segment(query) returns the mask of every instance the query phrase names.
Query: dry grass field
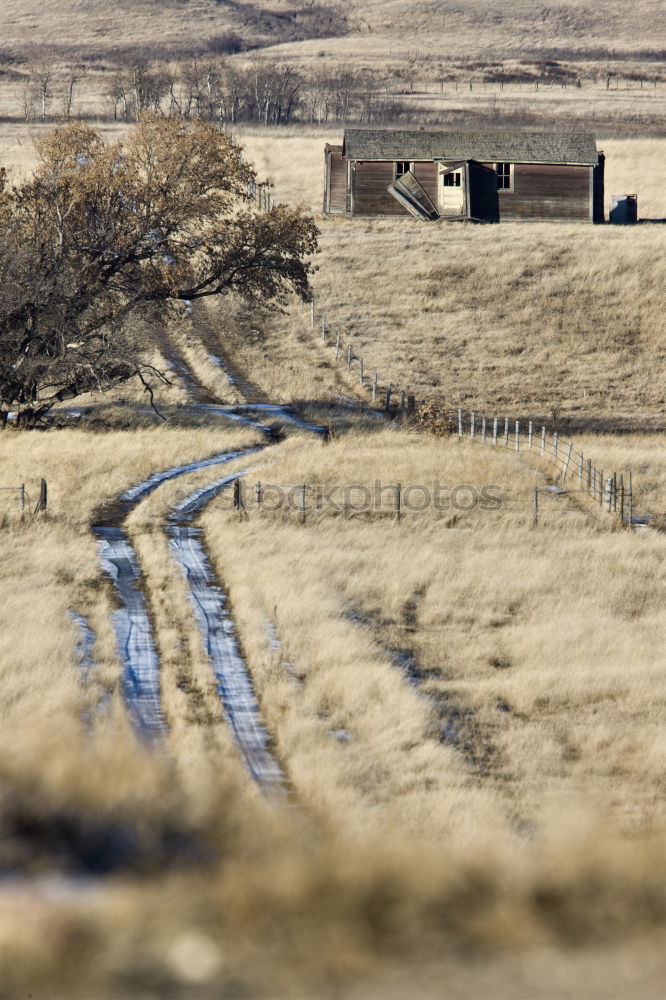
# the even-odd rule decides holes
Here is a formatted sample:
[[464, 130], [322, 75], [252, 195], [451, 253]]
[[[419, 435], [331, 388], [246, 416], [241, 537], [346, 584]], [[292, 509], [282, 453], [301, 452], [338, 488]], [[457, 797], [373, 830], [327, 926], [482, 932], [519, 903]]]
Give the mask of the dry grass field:
[[[611, 519], [553, 516], [543, 534], [531, 531], [531, 486], [540, 479], [537, 468], [517, 465], [513, 454], [392, 431], [341, 438], [329, 446], [295, 444], [263, 470], [259, 461], [248, 480], [263, 479], [267, 505], [273, 502], [269, 484], [357, 484], [349, 517], [326, 510], [309, 513], [310, 527], [299, 525], [296, 512], [251, 513], [244, 523], [212, 504], [204, 517], [207, 538], [222, 578], [230, 582], [245, 637], [247, 602], [253, 610], [244, 647], [257, 652], [267, 676], [256, 673], [273, 731], [290, 771], [318, 806], [339, 816], [371, 796], [375, 807], [366, 821], [389, 830], [405, 823], [423, 836], [465, 838], [491, 828], [495, 842], [524, 835], [524, 828], [545, 830], [563, 800], [607, 812], [610, 829], [648, 830], [660, 815], [659, 695], [662, 660], [663, 540], [640, 542], [627, 533], [611, 534]], [[402, 521], [353, 513], [359, 486], [400, 481], [407, 497], [410, 485], [432, 488], [434, 479], [447, 486], [495, 484], [506, 511], [455, 510], [455, 497], [444, 511], [403, 512]], [[265, 626], [271, 621], [282, 643], [277, 663], [267, 656]], [[350, 735], [343, 755], [329, 737], [340, 731]], [[282, 586], [285, 579], [298, 580], [298, 601]], [[260, 556], [261, 565], [248, 581], [246, 567]], [[409, 669], [421, 683], [410, 691]], [[627, 744], [613, 732], [630, 734]], [[613, 723], [617, 711], [627, 720]], [[413, 490], [419, 507], [422, 491]]]
[[[343, 52], [417, 47], [426, 52], [459, 55], [461, 51], [485, 56], [500, 51], [508, 54], [559, 49], [571, 52], [600, 49], [624, 53], [665, 44], [666, 22], [662, 6], [653, 0], [644, 0], [622, 7], [607, 1], [595, 5], [585, 0], [561, 0], [543, 10], [524, 0], [509, 9], [499, 0], [487, 4], [474, 0], [463, 8], [451, 2], [373, 0], [367, 3], [333, 4], [327, 6], [338, 28], [331, 33], [344, 35]], [[211, 0], [181, 3], [176, 0], [140, 0], [108, 6], [97, 0], [46, 0], [42, 4], [5, 0], [3, 7], [4, 45], [8, 50], [30, 47], [43, 40], [58, 48], [70, 51], [74, 46], [100, 53], [124, 47], [160, 43], [167, 50], [181, 50], [201, 36], [206, 37], [229, 29], [246, 33], [252, 39], [273, 45], [311, 39], [321, 50], [326, 34], [326, 19], [307, 17], [307, 5], [297, 3], [290, 18], [284, 4], [278, 0], [260, 5], [251, 2], [223, 7]]]
[[[659, 794], [663, 569], [662, 536], [615, 533], [611, 519], [554, 515], [535, 532], [530, 528], [529, 497], [547, 469], [511, 456], [388, 427], [335, 438], [328, 446], [301, 434], [253, 458], [249, 483], [338, 485], [383, 482], [496, 485], [507, 510], [404, 512], [403, 520], [323, 513], [302, 527], [293, 512], [235, 514], [215, 500], [203, 517], [206, 547], [231, 596], [233, 615], [271, 737], [294, 790], [291, 810], [267, 809], [244, 773], [219, 710], [182, 579], [171, 560], [160, 525], [179, 488], [191, 490], [213, 476], [210, 470], [161, 487], [129, 518], [162, 659], [161, 695], [170, 727], [166, 754], [147, 753], [131, 737], [119, 692], [119, 667], [109, 622], [113, 599], [100, 578], [87, 519], [109, 497], [160, 467], [257, 440], [252, 431], [164, 427], [128, 433], [60, 430], [39, 435], [8, 433], [2, 441], [6, 475], [21, 478], [26, 462], [51, 483], [50, 515], [27, 525], [6, 522], [2, 670], [3, 864], [31, 878], [4, 882], [0, 912], [0, 969], [10, 992], [29, 987], [35, 997], [195, 996], [326, 997], [438, 997], [444, 975], [463, 997], [658, 997], [662, 973], [657, 934], [663, 802]], [[93, 669], [83, 684], [69, 610], [87, 616], [96, 636]], [[115, 837], [130, 838], [130, 862], [120, 849], [119, 876], [90, 877], [91, 860]], [[34, 639], [36, 592], [40, 638]]]
[[24, 109], [23, 95], [32, 69], [44, 56], [53, 62], [48, 115], [62, 114], [62, 99], [72, 67], [78, 67], [73, 114], [107, 118], [112, 112], [108, 95], [114, 60], [144, 56], [163, 67], [179, 59], [199, 58], [203, 65], [217, 51], [225, 52], [225, 38], [235, 39], [245, 50], [225, 57], [233, 67], [264, 60], [309, 72], [334, 74], [342, 67], [368, 70], [380, 80], [388, 98], [399, 103], [407, 119], [412, 114], [432, 123], [445, 119], [456, 127], [537, 125], [598, 128], [613, 136], [663, 134], [666, 87], [662, 58], [666, 37], [666, 22], [661, 3], [651, 0], [620, 6], [610, 0], [595, 5], [586, 0], [563, 0], [544, 9], [524, 0], [510, 7], [498, 0], [490, 4], [475, 0], [463, 6], [434, 0], [358, 3], [282, 2], [220, 4], [212, 0], [139, 0], [109, 5], [97, 0], [47, 0], [41, 3], [8, 0], [3, 4], [0, 55], [0, 116], [20, 122]]
[[[661, 380], [653, 377], [666, 361], [666, 328], [663, 309], [666, 249], [664, 225], [648, 223], [628, 229], [560, 224], [504, 224], [496, 227], [425, 225], [415, 220], [350, 220], [321, 218], [321, 252], [314, 281], [318, 317], [325, 314], [330, 331], [328, 345], [338, 333], [364, 359], [367, 373], [378, 372], [380, 382], [424, 396], [443, 396], [449, 404], [493, 416], [531, 419], [574, 434], [664, 429], [666, 407]], [[315, 210], [320, 198], [322, 136], [297, 137], [293, 131], [277, 140], [255, 131], [240, 133], [259, 170], [275, 178], [276, 191], [287, 200], [303, 201]], [[289, 322], [278, 326], [258, 314], [249, 320], [263, 334], [260, 345], [229, 343], [243, 365], [262, 365], [261, 352], [280, 357], [282, 338], [289, 336], [288, 365], [298, 380], [312, 369], [312, 351], [317, 355], [322, 390], [329, 393], [346, 373], [332, 371], [332, 351], [307, 332], [308, 318], [296, 307]], [[607, 191], [636, 189], [643, 219], [666, 218], [666, 200], [656, 181], [664, 148], [661, 140], [601, 142], [608, 156]], [[268, 371], [261, 375], [277, 388]]]
[[[627, 228], [561, 224], [427, 225], [411, 220], [330, 220], [321, 215], [324, 143], [340, 141], [340, 127], [238, 128], [247, 153], [280, 200], [310, 207], [321, 230], [314, 330], [306, 306], [291, 300], [282, 312], [234, 299], [194, 307], [146, 342], [153, 364], [184, 363], [210, 399], [290, 404], [307, 419], [328, 426], [328, 440], [265, 415], [273, 437], [194, 408], [187, 380], [171, 367], [173, 385], [159, 388], [156, 417], [139, 386], [74, 400], [49, 430], [0, 432], [0, 487], [27, 484], [29, 510], [19, 513], [15, 493], [0, 492], [0, 997], [67, 1000], [662, 1000], [664, 980], [664, 687], [666, 524], [665, 282], [664, 85], [638, 86], [660, 72], [657, 51], [666, 44], [665, 13], [655, 0], [624, 5], [561, 0], [554, 5], [369, 0], [366, 4], [221, 4], [208, 0], [139, 0], [104, 6], [97, 0], [5, 0], [0, 17], [0, 163], [18, 183], [34, 168], [33, 140], [48, 126], [20, 122], [16, 91], [31, 60], [46, 52], [63, 68], [77, 57], [91, 64], [77, 97], [78, 111], [100, 115], [111, 58], [145, 46], [156, 59], [188, 56], [228, 30], [261, 47], [232, 58], [277, 59], [303, 68], [353, 66], [391, 70], [409, 105], [448, 122], [598, 123], [598, 144], [606, 153], [606, 195], [637, 192], [641, 225]], [[370, 396], [332, 347], [337, 331], [381, 382], [470, 411], [546, 423], [606, 470], [632, 471], [636, 514], [662, 515], [634, 532], [579, 494], [552, 491], [556, 471], [537, 454], [432, 435], [354, 405]], [[195, 522], [244, 658], [272, 750], [287, 776], [286, 800], [273, 801], [249, 776], [222, 704], [188, 578], [174, 560], [166, 518], [186, 495], [243, 469], [246, 511], [231, 510], [227, 493], [212, 499]], [[268, 447], [230, 463], [177, 475], [136, 505], [125, 521], [159, 658], [159, 699], [168, 731], [154, 747], [136, 737], [125, 700], [124, 651], [117, 646], [118, 596], [102, 567], [92, 527], [101, 508], [152, 473], [260, 443]], [[580, 74], [583, 87], [492, 86], [486, 76], [553, 58]], [[41, 476], [49, 485], [48, 512], [32, 515]], [[533, 525], [533, 488], [542, 489], [539, 524]], [[99, 127], [112, 139], [126, 127], [106, 122]], [[626, 74], [607, 89], [608, 72]]]

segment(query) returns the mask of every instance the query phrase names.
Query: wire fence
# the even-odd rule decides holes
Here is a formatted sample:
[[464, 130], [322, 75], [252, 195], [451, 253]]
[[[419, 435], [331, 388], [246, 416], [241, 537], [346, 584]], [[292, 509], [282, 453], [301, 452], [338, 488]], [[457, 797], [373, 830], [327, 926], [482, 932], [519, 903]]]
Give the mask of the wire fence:
[[520, 490], [488, 484], [476, 486], [470, 484], [444, 485], [437, 480], [406, 483], [381, 481], [344, 483], [316, 482], [287, 483], [251, 482], [244, 476], [234, 481], [232, 493], [221, 492], [213, 506], [228, 511], [234, 511], [242, 518], [267, 516], [278, 520], [313, 525], [328, 520], [391, 520], [395, 522], [421, 517], [445, 518], [453, 523], [478, 519], [510, 519], [533, 524], [561, 522], [563, 518], [578, 516], [586, 526], [589, 522], [589, 513], [580, 502], [586, 491], [564, 490], [556, 485]]
[[267, 182], [260, 183], [251, 181], [253, 182], [248, 182], [246, 190], [248, 196], [255, 204], [260, 211], [270, 212], [274, 208], [275, 202], [274, 198], [271, 192], [271, 184]]
[[[14, 486], [6, 486], [0, 487], [0, 504], [4, 513], [17, 512], [22, 516], [28, 515], [32, 517], [41, 511], [46, 511], [48, 503], [48, 488], [46, 480], [41, 478], [36, 500], [31, 497], [24, 483]], [[31, 510], [33, 501], [35, 501], [34, 509]]]
[[[317, 317], [314, 294], [307, 303], [311, 330], [319, 326], [322, 342], [333, 350], [336, 363], [344, 362], [349, 372], [356, 374], [361, 387], [370, 394], [370, 403], [388, 413], [420, 416], [429, 409], [433, 425], [458, 437], [495, 448], [503, 447], [519, 453], [527, 451], [549, 462], [555, 469], [555, 479], [564, 493], [577, 495], [579, 500], [617, 518], [624, 525], [642, 524], [650, 519], [650, 515], [634, 516], [634, 496], [631, 470], [611, 471], [600, 468], [570, 441], [563, 440], [557, 430], [552, 431], [545, 425], [536, 425], [531, 421], [513, 419], [508, 416], [491, 416], [450, 406], [440, 398], [417, 399], [414, 394], [381, 377], [377, 371], [369, 368], [362, 356], [356, 353], [352, 343], [344, 340], [339, 329], [334, 332], [328, 325], [325, 314]], [[539, 495], [535, 493], [536, 517], [537, 523]]]

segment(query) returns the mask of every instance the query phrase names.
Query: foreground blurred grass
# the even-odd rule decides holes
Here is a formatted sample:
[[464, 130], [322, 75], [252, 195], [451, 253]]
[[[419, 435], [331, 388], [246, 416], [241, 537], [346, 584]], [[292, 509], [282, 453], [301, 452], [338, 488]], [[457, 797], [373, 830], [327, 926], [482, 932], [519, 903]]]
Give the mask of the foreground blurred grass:
[[[53, 486], [51, 516], [29, 527], [6, 523], [3, 617], [0, 827], [4, 878], [0, 895], [0, 980], [4, 994], [55, 998], [159, 997], [436, 997], [450, 981], [455, 997], [552, 997], [551, 982], [561, 983], [560, 997], [658, 996], [661, 971], [658, 943], [663, 865], [655, 731], [660, 624], [653, 604], [663, 587], [661, 537], [611, 534], [603, 524], [531, 531], [521, 520], [410, 516], [400, 524], [327, 518], [309, 528], [270, 516], [240, 521], [214, 504], [203, 517], [209, 549], [230, 592], [232, 608], [269, 729], [295, 789], [294, 809], [270, 809], [244, 774], [224, 723], [182, 584], [157, 528], [175, 484], [156, 492], [130, 519], [162, 655], [162, 692], [171, 729], [166, 753], [148, 754], [130, 735], [118, 694], [119, 672], [109, 621], [113, 601], [100, 579], [86, 518], [102, 501], [158, 468], [254, 440], [252, 431], [162, 428], [125, 434], [64, 431], [3, 436], [8, 476], [39, 468]], [[515, 496], [527, 496], [539, 469], [500, 455], [395, 430], [338, 438], [329, 445], [294, 438], [256, 458], [256, 475], [264, 481], [361, 481], [379, 475], [405, 483], [436, 474], [446, 481], [510, 483]], [[95, 678], [80, 684], [71, 608], [88, 615], [97, 633]], [[422, 672], [420, 692], [408, 684], [386, 650], [408, 646]], [[464, 743], [441, 739], [446, 721], [459, 727]], [[274, 625], [280, 648], [268, 641], [266, 623]], [[621, 611], [631, 586], [631, 615]]]

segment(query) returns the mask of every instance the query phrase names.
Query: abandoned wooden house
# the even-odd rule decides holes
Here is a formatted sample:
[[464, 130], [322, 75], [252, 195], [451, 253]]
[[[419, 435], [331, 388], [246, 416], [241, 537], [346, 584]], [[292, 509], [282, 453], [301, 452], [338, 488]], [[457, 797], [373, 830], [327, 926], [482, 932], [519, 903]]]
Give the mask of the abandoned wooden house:
[[359, 128], [345, 130], [342, 146], [325, 146], [325, 178], [324, 213], [332, 215], [361, 216], [399, 216], [409, 214], [425, 221], [458, 220], [493, 222], [508, 220], [574, 220], [604, 222], [604, 157], [591, 134], [511, 131], [407, 131]]

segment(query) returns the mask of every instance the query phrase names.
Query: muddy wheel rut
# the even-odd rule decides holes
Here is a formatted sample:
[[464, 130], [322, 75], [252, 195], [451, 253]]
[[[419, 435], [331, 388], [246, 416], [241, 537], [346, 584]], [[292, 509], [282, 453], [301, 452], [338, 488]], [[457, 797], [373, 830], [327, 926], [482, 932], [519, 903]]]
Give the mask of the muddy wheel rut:
[[[101, 566], [113, 585], [119, 606], [112, 614], [122, 672], [122, 694], [130, 721], [139, 738], [152, 744], [164, 741], [168, 728], [161, 701], [160, 662], [148, 605], [143, 588], [140, 564], [125, 527], [125, 520], [132, 510], [162, 484], [186, 474], [236, 461], [259, 451], [280, 438], [274, 429], [255, 419], [259, 415], [313, 433], [324, 433], [324, 428], [303, 421], [286, 407], [275, 404], [246, 404], [228, 407], [217, 403], [165, 341], [164, 351], [178, 370], [191, 401], [186, 406], [253, 427], [266, 435], [268, 443], [240, 450], [231, 450], [204, 460], [176, 466], [153, 475], [131, 487], [96, 514], [92, 530], [99, 544]], [[261, 712], [249, 672], [241, 653], [229, 607], [229, 598], [217, 581], [193, 519], [216, 495], [244, 473], [238, 472], [215, 480], [189, 494], [173, 508], [162, 527], [169, 537], [169, 548], [186, 579], [197, 625], [214, 675], [223, 714], [231, 730], [239, 752], [252, 778], [267, 794], [274, 796], [284, 793], [288, 783], [284, 772], [271, 748], [269, 735], [261, 721]]]
[[254, 692], [250, 676], [240, 651], [233, 620], [228, 609], [228, 597], [217, 583], [202, 542], [200, 529], [190, 523], [210, 500], [244, 474], [245, 470], [215, 481], [188, 497], [170, 514], [167, 529], [170, 539], [170, 549], [186, 578], [195, 615], [209, 661], [215, 676], [218, 694], [237, 746], [250, 774], [263, 790], [274, 795], [285, 790], [287, 783], [286, 775], [270, 747], [270, 738], [262, 723], [259, 704]]

